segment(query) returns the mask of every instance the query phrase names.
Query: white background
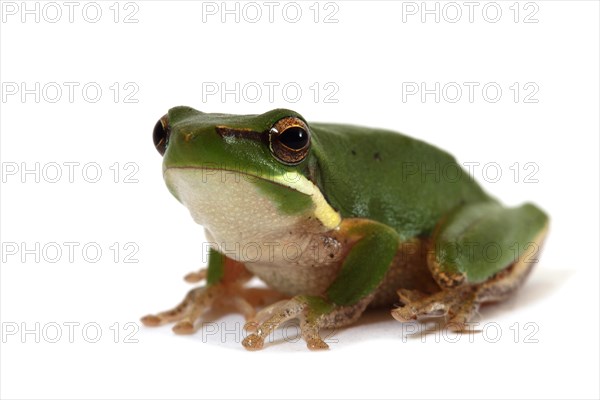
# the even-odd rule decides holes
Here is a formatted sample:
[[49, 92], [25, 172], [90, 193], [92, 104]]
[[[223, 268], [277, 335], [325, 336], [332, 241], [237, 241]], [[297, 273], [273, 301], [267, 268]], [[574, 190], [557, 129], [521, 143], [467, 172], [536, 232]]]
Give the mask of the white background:
[[[467, 5], [439, 3], [440, 19], [430, 14], [421, 22], [421, 3], [340, 1], [326, 7], [322, 2], [316, 24], [313, 2], [299, 3], [303, 13], [297, 24], [284, 20], [280, 2], [270, 23], [266, 6], [261, 2], [262, 20], [251, 24], [255, 8], [235, 22], [235, 16], [206, 15], [201, 2], [138, 1], [130, 5], [98, 2], [103, 14], [96, 24], [82, 17], [83, 1], [75, 9], [70, 23], [67, 6], [58, 3], [63, 17], [55, 24], [56, 9], [39, 4], [40, 21], [32, 13], [21, 22], [21, 3], [3, 2], [0, 78], [4, 86], [0, 114], [2, 171], [1, 226], [4, 259], [1, 269], [1, 394], [3, 398], [390, 397], [463, 398], [503, 397], [598, 398], [599, 306], [598, 211], [599, 11], [598, 2], [497, 2], [502, 14], [494, 24], [496, 6], [478, 3], [470, 23]], [[202, 266], [203, 231], [168, 192], [161, 178], [161, 160], [152, 144], [151, 131], [156, 120], [174, 105], [188, 105], [207, 112], [260, 113], [277, 106], [295, 109], [310, 121], [341, 122], [396, 129], [451, 151], [461, 162], [480, 162], [474, 176], [489, 192], [511, 205], [533, 200], [551, 215], [551, 229], [541, 260], [523, 289], [506, 303], [481, 309], [479, 334], [457, 338], [440, 334], [406, 338], [408, 327], [395, 322], [386, 312], [368, 314], [358, 325], [334, 333], [329, 352], [310, 353], [301, 341], [280, 341], [255, 354], [245, 351], [233, 333], [221, 341], [220, 333], [178, 337], [167, 328], [141, 328], [128, 339], [142, 315], [174, 305], [189, 288], [181, 276]], [[454, 92], [447, 92], [436, 102], [433, 94], [402, 97], [411, 82], [451, 90], [454, 82], [464, 88], [462, 98], [453, 104]], [[231, 88], [256, 83], [265, 89], [259, 101], [253, 91], [238, 99], [205, 93], [211, 82]], [[99, 262], [85, 261], [81, 249], [88, 242], [103, 249]], [[497, 84], [503, 91], [497, 103], [483, 97], [481, 89], [487, 83]], [[242, 318], [233, 314], [216, 320], [219, 327], [234, 330]], [[82, 176], [83, 165], [97, 162], [103, 174], [97, 183], [90, 183], [94, 169]], [[101, 86], [102, 94], [94, 104], [92, 88], [84, 99], [81, 88], [89, 82]], [[301, 87], [303, 93], [295, 103], [293, 90], [285, 99], [280, 88], [287, 83]], [[481, 166], [497, 162], [503, 176], [495, 183], [491, 168], [485, 176]], [[124, 263], [129, 241], [137, 245], [136, 263]], [[37, 262], [33, 253], [21, 260], [23, 247], [34, 248], [47, 249]], [[32, 93], [21, 98], [21, 83], [32, 89], [40, 82], [39, 102]], [[62, 244], [63, 255], [56, 263], [52, 262], [54, 243]], [[72, 263], [63, 242], [78, 242]], [[23, 167], [34, 168], [39, 162], [40, 176], [21, 174]], [[471, 103], [464, 81], [478, 83]], [[79, 163], [71, 183], [65, 162]], [[64, 82], [76, 82], [73, 103]], [[62, 165], [62, 179], [51, 184], [56, 172], [55, 163]], [[278, 83], [271, 100], [264, 82]], [[324, 101], [334, 86], [336, 103]], [[333, 10], [337, 24], [322, 21]], [[56, 86], [62, 87], [62, 97], [53, 103]], [[534, 184], [525, 178], [537, 165]], [[137, 183], [126, 183], [125, 175], [131, 171]], [[137, 24], [122, 21], [133, 11]], [[94, 6], [87, 6], [87, 19], [94, 18]], [[453, 24], [456, 5], [463, 17]], [[68, 323], [76, 323], [71, 344]], [[39, 334], [21, 335], [23, 329], [37, 330]], [[93, 344], [95, 326], [103, 333]], [[515, 179], [514, 163], [519, 163], [520, 175]], [[313, 86], [321, 87], [315, 102]], [[113, 243], [120, 248], [116, 263]], [[514, 82], [521, 88], [516, 98]]]

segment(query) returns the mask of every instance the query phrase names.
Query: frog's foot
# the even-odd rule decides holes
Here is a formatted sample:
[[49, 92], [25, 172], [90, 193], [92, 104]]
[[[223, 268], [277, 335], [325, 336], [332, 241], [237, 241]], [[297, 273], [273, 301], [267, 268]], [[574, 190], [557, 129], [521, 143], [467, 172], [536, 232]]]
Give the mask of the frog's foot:
[[256, 307], [264, 305], [281, 298], [276, 296], [272, 290], [257, 288], [245, 288], [244, 284], [253, 276], [242, 263], [233, 260], [221, 255], [215, 251], [209, 254], [209, 269], [212, 262], [217, 271], [221, 269], [221, 276], [215, 281], [211, 281], [209, 270], [205, 269], [187, 274], [184, 279], [191, 284], [207, 279], [207, 285], [198, 287], [189, 291], [181, 303], [171, 309], [155, 314], [145, 316], [141, 320], [145, 326], [157, 326], [174, 322], [173, 331], [178, 334], [190, 334], [196, 331], [196, 323], [203, 314], [210, 310], [223, 306], [227, 306], [244, 315], [247, 320], [253, 318], [256, 312]]
[[245, 288], [239, 283], [221, 283], [213, 285], [197, 287], [189, 291], [183, 300], [174, 308], [155, 314], [145, 316], [140, 320], [144, 325], [153, 327], [175, 322], [172, 330], [178, 334], [193, 334], [196, 330], [196, 324], [200, 317], [208, 311], [216, 308], [229, 307], [243, 315], [246, 320], [251, 320], [256, 315], [256, 308], [263, 305], [281, 299], [281, 294], [269, 289], [255, 288]]
[[310, 349], [327, 349], [328, 345], [323, 341], [318, 332], [319, 324], [319, 318], [313, 318], [309, 320], [306, 314], [308, 303], [304, 298], [299, 296], [288, 300], [283, 300], [275, 303], [261, 310], [255, 317], [247, 322], [245, 328], [254, 332], [245, 338], [242, 345], [248, 350], [258, 350], [263, 348], [264, 344], [264, 339], [285, 322], [295, 318], [299, 318], [301, 326], [302, 335], [307, 344]]
[[259, 350], [263, 348], [265, 338], [285, 322], [297, 318], [300, 322], [300, 328], [302, 337], [310, 350], [321, 350], [328, 349], [329, 345], [324, 341], [320, 334], [320, 329], [335, 328], [351, 324], [358, 319], [372, 298], [372, 296], [368, 296], [354, 305], [341, 307], [335, 306], [316, 296], [297, 296], [291, 299], [279, 301], [261, 310], [251, 319], [246, 323], [245, 330], [254, 332], [245, 338], [242, 344], [248, 350]]
[[404, 322], [416, 319], [421, 316], [443, 315], [447, 315], [446, 327], [454, 331], [464, 331], [467, 327], [469, 322], [478, 310], [481, 303], [476, 286], [462, 286], [457, 288], [445, 289], [431, 295], [425, 295], [418, 291], [402, 289], [398, 290], [398, 294], [403, 306], [397, 308], [392, 311], [392, 315], [396, 320]]
[[[211, 308], [217, 298], [225, 292], [223, 285], [214, 285], [212, 286], [195, 288], [189, 291], [181, 303], [175, 307], [157, 314], [144, 316], [140, 321], [147, 326], [157, 326], [172, 322], [176, 322], [172, 329], [176, 334], [192, 334], [195, 330], [195, 323], [204, 312]], [[242, 302], [239, 308], [243, 309], [242, 313], [247, 313], [251, 306]]]

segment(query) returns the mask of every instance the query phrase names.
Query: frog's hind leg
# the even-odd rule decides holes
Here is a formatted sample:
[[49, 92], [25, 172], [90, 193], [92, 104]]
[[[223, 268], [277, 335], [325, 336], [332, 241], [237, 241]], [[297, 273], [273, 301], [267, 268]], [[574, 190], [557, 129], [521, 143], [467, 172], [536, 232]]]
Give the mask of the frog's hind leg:
[[[528, 204], [514, 209], [505, 208], [495, 203], [482, 203], [463, 207], [449, 215], [436, 229], [433, 236], [432, 247], [428, 254], [427, 261], [430, 271], [442, 290], [429, 296], [415, 291], [400, 289], [398, 293], [402, 306], [392, 310], [393, 317], [400, 321], [411, 320], [423, 315], [440, 314], [447, 314], [447, 328], [459, 331], [464, 329], [483, 303], [503, 300], [522, 284], [536, 262], [536, 258], [547, 230], [547, 216], [534, 206]], [[490, 256], [490, 248], [497, 252]]]
[[402, 322], [415, 319], [419, 316], [441, 314], [448, 315], [446, 325], [449, 329], [457, 331], [465, 330], [468, 324], [476, 314], [481, 304], [489, 302], [495, 302], [504, 300], [525, 281], [534, 264], [522, 259], [484, 283], [472, 285], [463, 285], [453, 288], [446, 288], [430, 296], [424, 295], [420, 292], [414, 290], [398, 289], [398, 295], [403, 306], [395, 309], [392, 314], [396, 319]]

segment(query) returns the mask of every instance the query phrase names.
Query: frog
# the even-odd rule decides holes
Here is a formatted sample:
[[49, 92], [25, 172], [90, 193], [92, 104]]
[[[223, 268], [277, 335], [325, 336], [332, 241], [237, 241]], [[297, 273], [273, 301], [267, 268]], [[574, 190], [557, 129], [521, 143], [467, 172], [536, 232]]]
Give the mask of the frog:
[[[142, 317], [145, 326], [171, 325], [176, 334], [194, 334], [203, 315], [226, 304], [245, 317], [247, 333], [241, 344], [248, 350], [261, 350], [272, 333], [290, 320], [299, 321], [301, 336], [309, 350], [329, 349], [322, 332], [352, 325], [369, 309], [387, 307], [392, 318], [402, 323], [432, 317], [443, 318], [443, 326], [458, 332], [467, 330], [483, 304], [502, 301], [512, 296], [526, 279], [536, 262], [548, 230], [549, 216], [529, 201], [509, 208], [486, 192], [451, 154], [424, 141], [392, 130], [345, 124], [310, 122], [293, 110], [279, 108], [260, 114], [240, 115], [202, 112], [185, 105], [171, 108], [153, 127], [153, 143], [162, 157], [162, 175], [170, 193], [189, 210], [193, 220], [204, 228], [207, 242], [207, 266], [185, 276], [186, 282], [203, 284], [193, 287], [175, 307]], [[256, 277], [264, 286], [251, 285]]]

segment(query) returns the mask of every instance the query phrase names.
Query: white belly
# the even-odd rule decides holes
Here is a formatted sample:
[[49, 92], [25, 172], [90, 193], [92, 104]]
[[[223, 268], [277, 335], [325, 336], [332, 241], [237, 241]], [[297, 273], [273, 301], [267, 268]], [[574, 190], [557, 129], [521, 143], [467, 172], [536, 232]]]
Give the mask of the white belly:
[[339, 269], [339, 244], [327, 236], [328, 229], [315, 217], [314, 209], [298, 215], [290, 215], [281, 212], [276, 204], [263, 194], [252, 184], [252, 180], [242, 174], [229, 171], [211, 170], [196, 168], [170, 168], [163, 173], [170, 189], [189, 210], [194, 220], [205, 228], [210, 245], [228, 257], [244, 263], [248, 269], [270, 286], [286, 294], [318, 294], [323, 292], [333, 280]]

